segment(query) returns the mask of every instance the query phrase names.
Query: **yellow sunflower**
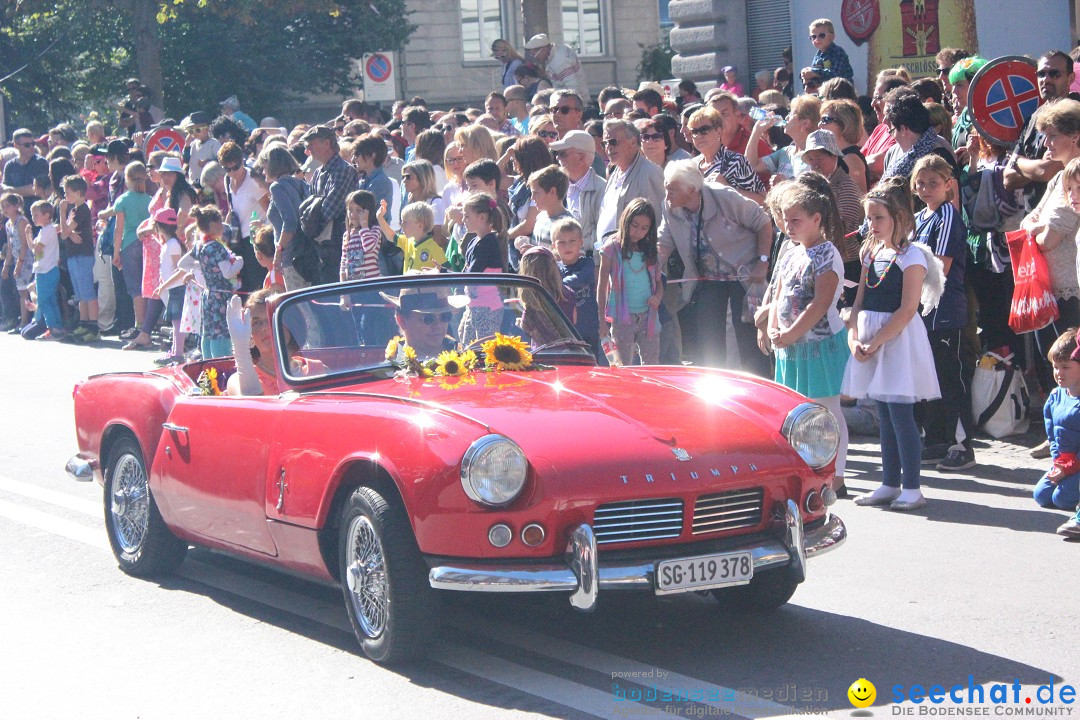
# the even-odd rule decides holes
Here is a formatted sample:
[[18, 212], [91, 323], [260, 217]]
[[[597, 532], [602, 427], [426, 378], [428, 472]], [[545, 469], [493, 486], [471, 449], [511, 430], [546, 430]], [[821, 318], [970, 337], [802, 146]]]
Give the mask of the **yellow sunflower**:
[[482, 349], [486, 357], [486, 365], [497, 370], [526, 370], [532, 365], [532, 356], [526, 345], [519, 336], [508, 336], [497, 332], [495, 338], [482, 344]]
[[401, 335], [395, 336], [389, 341], [385, 351], [385, 358], [388, 360], [393, 360], [398, 356], [399, 346], [403, 339]]
[[436, 358], [435, 369], [435, 374], [441, 376], [458, 376], [466, 374], [469, 370], [464, 357], [456, 352], [452, 351], [444, 351]]
[[404, 348], [404, 356], [407, 362], [414, 362], [418, 360], [416, 352], [414, 348], [410, 346], [406, 345]]

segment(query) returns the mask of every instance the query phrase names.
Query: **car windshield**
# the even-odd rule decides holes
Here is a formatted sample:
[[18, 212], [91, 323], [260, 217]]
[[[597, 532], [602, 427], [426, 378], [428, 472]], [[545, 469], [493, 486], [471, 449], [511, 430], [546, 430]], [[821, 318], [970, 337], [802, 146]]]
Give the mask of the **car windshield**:
[[482, 356], [482, 344], [497, 334], [519, 337], [532, 353], [542, 354], [545, 362], [571, 361], [579, 364], [593, 359], [592, 349], [583, 341], [548, 293], [536, 282], [515, 276], [469, 275], [400, 276], [303, 290], [282, 300], [275, 313], [275, 330], [282, 369], [289, 382], [301, 382], [358, 371], [394, 371], [408, 346], [420, 362], [439, 356], [442, 352], [472, 350]]

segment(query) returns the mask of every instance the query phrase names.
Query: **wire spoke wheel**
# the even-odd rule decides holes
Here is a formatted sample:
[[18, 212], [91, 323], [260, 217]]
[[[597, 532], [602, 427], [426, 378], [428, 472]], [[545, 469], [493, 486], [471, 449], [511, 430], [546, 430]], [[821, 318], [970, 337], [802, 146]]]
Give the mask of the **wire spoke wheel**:
[[348, 585], [353, 609], [363, 633], [370, 638], [378, 638], [385, 630], [388, 611], [389, 590], [383, 548], [375, 529], [366, 517], [361, 516], [353, 518], [348, 531], [349, 542], [349, 554], [346, 560]]
[[113, 517], [117, 541], [125, 553], [134, 554], [140, 549], [146, 537], [149, 521], [149, 495], [146, 474], [139, 459], [131, 455], [122, 455], [116, 467], [112, 495], [110, 499], [110, 511]]

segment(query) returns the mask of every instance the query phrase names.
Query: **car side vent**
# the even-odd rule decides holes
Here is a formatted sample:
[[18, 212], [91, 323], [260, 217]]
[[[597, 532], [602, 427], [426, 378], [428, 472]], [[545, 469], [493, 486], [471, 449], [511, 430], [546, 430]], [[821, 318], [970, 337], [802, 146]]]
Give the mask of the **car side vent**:
[[755, 527], [761, 523], [764, 492], [762, 488], [754, 488], [701, 496], [695, 502], [692, 531], [695, 535], [705, 533]]
[[598, 544], [606, 544], [678, 537], [682, 532], [684, 502], [677, 498], [626, 501], [604, 504], [597, 507], [594, 513], [594, 523], [593, 528]]

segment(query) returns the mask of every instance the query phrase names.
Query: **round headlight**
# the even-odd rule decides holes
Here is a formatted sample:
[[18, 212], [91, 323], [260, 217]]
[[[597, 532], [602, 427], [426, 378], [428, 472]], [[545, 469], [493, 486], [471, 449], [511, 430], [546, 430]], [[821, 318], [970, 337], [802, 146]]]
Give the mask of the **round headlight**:
[[785, 420], [782, 432], [799, 455], [811, 468], [820, 469], [832, 461], [837, 452], [839, 444], [839, 428], [836, 419], [828, 409], [815, 403], [808, 402], [799, 405], [790, 412]]
[[472, 444], [463, 457], [461, 469], [461, 480], [464, 491], [474, 501], [491, 506], [501, 506], [512, 502], [523, 488], [527, 475], [527, 462], [523, 451], [513, 442], [504, 436], [492, 434], [482, 437]]

